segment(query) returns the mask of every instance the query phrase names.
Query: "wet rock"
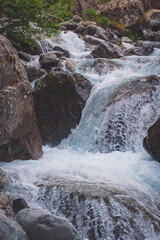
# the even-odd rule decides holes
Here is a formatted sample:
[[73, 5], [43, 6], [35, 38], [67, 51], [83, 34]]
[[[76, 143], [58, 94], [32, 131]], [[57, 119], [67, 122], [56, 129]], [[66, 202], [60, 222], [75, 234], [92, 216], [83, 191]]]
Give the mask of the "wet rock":
[[160, 29], [160, 10], [158, 9], [152, 9], [150, 10], [144, 14], [144, 15], [141, 21], [142, 21], [141, 25], [140, 26], [143, 33], [144, 38], [148, 40], [149, 40], [153, 41], [151, 40], [159, 41], [158, 35], [157, 33]]
[[29, 54], [22, 52], [18, 52], [18, 54], [19, 58], [27, 62], [30, 62], [32, 58], [31, 57]]
[[0, 167], [0, 188], [3, 188], [4, 179], [2, 170], [1, 169]]
[[18, 198], [18, 199], [13, 200], [13, 210], [15, 214], [16, 214], [23, 209], [28, 208], [29, 208], [29, 206], [26, 201], [22, 198]]
[[82, 18], [80, 16], [76, 15], [74, 15], [72, 19], [74, 21], [72, 22], [77, 22], [78, 23], [82, 21]]
[[94, 69], [94, 72], [99, 74], [100, 75], [106, 74], [120, 68], [122, 66], [118, 64], [105, 59], [99, 59], [95, 60], [95, 61], [93, 65]]
[[[101, 239], [108, 239], [112, 236], [112, 239], [146, 239], [142, 236], [148, 237], [152, 235], [154, 231], [159, 237], [159, 231], [160, 223], [159, 216], [160, 212], [157, 208], [152, 200], [143, 192], [137, 192], [137, 188], [134, 192], [133, 188], [124, 190], [115, 186], [114, 187], [110, 184], [80, 181], [55, 178], [45, 182], [44, 181], [40, 187], [39, 198], [39, 203], [46, 207], [50, 211], [54, 210], [57, 213], [68, 218], [70, 222], [74, 223], [75, 226], [78, 231], [83, 234], [83, 239], [90, 239], [94, 240]], [[146, 227], [140, 228], [141, 223]], [[145, 232], [147, 227], [147, 233]]]
[[107, 2], [109, 3], [102, 6], [103, 7], [100, 11], [101, 15], [108, 17], [111, 20], [117, 21], [122, 23], [126, 26], [124, 27], [130, 27], [136, 24], [136, 23], [140, 17], [144, 12], [144, 3], [140, 0], [113, 0], [109, 2]]
[[66, 50], [58, 46], [56, 46], [52, 49], [55, 51], [58, 51], [63, 52], [65, 57], [68, 58], [70, 58], [70, 53]]
[[107, 41], [109, 41], [108, 37], [107, 39], [107, 34], [105, 30], [102, 28], [94, 25], [90, 25], [86, 27], [86, 32], [85, 30], [84, 35], [90, 35], [101, 39]]
[[67, 24], [66, 22], [64, 26], [68, 29], [66, 30], [71, 30], [72, 31], [76, 29], [78, 25], [79, 24], [73, 23], [71, 23], [67, 22]]
[[128, 56], [134, 55], [141, 56], [147, 56], [151, 54], [154, 50], [154, 47], [152, 45], [148, 44], [149, 45], [143, 45], [139, 47], [137, 47], [131, 48], [125, 51], [125, 55]]
[[125, 55], [122, 53], [122, 49], [118, 46], [107, 42], [104, 42], [102, 43], [95, 48], [91, 53], [91, 55], [95, 58], [106, 58], [110, 59], [123, 57]]
[[0, 239], [3, 240], [12, 240], [10, 239], [19, 240], [28, 240], [26, 233], [24, 232], [22, 228], [16, 221], [12, 219], [7, 217], [3, 212], [4, 211], [0, 211]]
[[57, 67], [60, 60], [59, 59], [55, 54], [55, 52], [54, 54], [51, 50], [51, 52], [44, 54], [40, 56], [39, 61], [41, 65], [42, 68], [50, 69], [52, 67]]
[[18, 57], [16, 50], [12, 47], [11, 43], [4, 37], [0, 35], [0, 157], [1, 161], [10, 161], [14, 159], [38, 159], [42, 154], [42, 150], [41, 139], [37, 128], [36, 123], [32, 93], [32, 89], [27, 77], [27, 75], [23, 65], [21, 61]]
[[84, 38], [83, 38], [86, 43], [93, 45], [98, 45], [104, 42], [104, 40], [98, 38], [93, 36], [87, 35], [85, 35]]
[[78, 25], [78, 26], [75, 31], [78, 35], [79, 32], [79, 34], [83, 34], [86, 30], [86, 27], [82, 25]]
[[160, 119], [158, 119], [148, 130], [148, 135], [144, 138], [143, 145], [145, 149], [153, 158], [154, 159], [158, 161], [159, 163], [160, 161]]
[[34, 66], [27, 66], [26, 69], [27, 75], [30, 82], [34, 81], [35, 80], [40, 78], [46, 74], [46, 72], [44, 70]]
[[4, 211], [4, 212], [7, 217], [11, 217], [14, 218], [14, 213], [12, 208], [13, 204], [13, 202], [11, 198], [10, 199], [9, 195], [2, 193], [0, 193], [0, 209]]
[[[107, 120], [106, 125], [105, 136], [103, 133], [103, 140], [98, 140], [97, 143], [98, 146], [102, 146], [101, 148], [103, 152], [120, 151], [136, 151], [139, 146], [137, 145], [133, 146], [133, 143], [138, 142], [140, 146], [144, 131], [148, 130], [147, 129], [147, 125], [149, 124], [149, 121], [154, 121], [157, 117], [156, 111], [154, 105], [152, 105], [153, 102], [158, 96], [160, 88], [160, 77], [153, 75], [150, 76], [137, 78], [137, 79], [123, 85], [116, 89], [112, 97], [112, 99], [107, 105], [105, 110], [106, 114], [105, 116]], [[143, 117], [143, 112], [149, 105], [150, 103], [150, 112]], [[135, 119], [134, 115], [139, 116], [138, 119]], [[146, 125], [141, 125], [142, 120]], [[125, 123], [129, 122], [129, 126]], [[102, 131], [104, 132], [105, 125]]]
[[55, 145], [59, 144], [62, 139], [68, 136], [71, 131], [71, 129], [76, 127], [80, 120], [82, 111], [85, 105], [87, 99], [89, 95], [92, 85], [86, 78], [79, 74], [70, 74], [66, 72], [58, 72], [55, 74], [48, 74], [44, 79], [37, 82], [35, 87], [34, 96], [35, 107], [37, 122], [42, 139], [44, 144], [50, 144]]
[[25, 209], [20, 211], [17, 215], [17, 220], [22, 227], [25, 231], [30, 239], [31, 240], [45, 240], [43, 239], [52, 240], [82, 240], [73, 226], [66, 219], [51, 215], [39, 209]]

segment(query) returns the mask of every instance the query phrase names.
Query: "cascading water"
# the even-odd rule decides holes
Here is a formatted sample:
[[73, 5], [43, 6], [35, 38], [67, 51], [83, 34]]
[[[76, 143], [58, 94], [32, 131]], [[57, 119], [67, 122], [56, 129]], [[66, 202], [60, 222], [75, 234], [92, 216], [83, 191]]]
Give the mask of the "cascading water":
[[73, 223], [84, 239], [95, 240], [112, 240], [117, 239], [126, 240], [156, 240], [160, 239], [160, 187], [159, 183], [160, 175], [160, 164], [152, 159], [143, 149], [142, 145], [143, 139], [147, 132], [147, 129], [156, 121], [160, 114], [159, 97], [160, 83], [154, 78], [152, 83], [146, 80], [146, 75], [160, 75], [159, 62], [160, 64], [160, 57], [159, 50], [155, 49], [154, 53], [150, 56], [143, 57], [133, 56], [111, 61], [109, 62], [117, 67], [107, 74], [104, 69], [99, 75], [95, 70], [95, 60], [89, 57], [89, 49], [86, 49], [83, 41], [74, 33], [68, 31], [67, 35], [63, 33], [59, 41], [59, 45], [68, 49], [71, 53], [71, 57], [70, 61], [75, 63], [75, 70], [88, 78], [94, 85], [90, 96], [83, 111], [82, 117], [79, 126], [73, 130], [71, 135], [66, 139], [57, 147], [54, 148], [47, 146], [42, 147], [44, 152], [42, 159], [35, 161], [23, 161], [17, 160], [10, 163], [1, 163], [0, 166], [6, 173], [7, 181], [5, 190], [10, 192], [14, 196], [20, 196], [26, 199], [31, 206], [38, 206], [46, 209], [55, 214], [67, 217]]

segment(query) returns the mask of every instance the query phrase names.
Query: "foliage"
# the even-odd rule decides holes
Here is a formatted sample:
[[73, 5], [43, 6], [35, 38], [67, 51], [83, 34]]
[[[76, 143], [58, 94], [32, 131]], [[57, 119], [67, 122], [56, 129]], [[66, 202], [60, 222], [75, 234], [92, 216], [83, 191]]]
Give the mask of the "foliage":
[[58, 32], [58, 19], [59, 15], [62, 15], [65, 10], [65, 15], [67, 15], [73, 1], [71, 0], [59, 0], [61, 1], [46, 0], [0, 0], [0, 33], [5, 35], [11, 40], [14, 45], [20, 45], [20, 42], [25, 42], [31, 44], [31, 39], [34, 35], [35, 40], [39, 38], [43, 35], [51, 36], [51, 34]]
[[56, 14], [57, 12], [57, 17], [61, 18], [66, 21], [70, 20], [73, 17], [72, 10], [74, 2], [74, 0], [60, 0], [56, 2], [54, 7], [55, 9]]
[[108, 27], [110, 23], [109, 19], [107, 17], [101, 16], [99, 12], [98, 12], [93, 9], [85, 9], [87, 10], [83, 11], [83, 19], [85, 20], [94, 21], [99, 25], [103, 27]]

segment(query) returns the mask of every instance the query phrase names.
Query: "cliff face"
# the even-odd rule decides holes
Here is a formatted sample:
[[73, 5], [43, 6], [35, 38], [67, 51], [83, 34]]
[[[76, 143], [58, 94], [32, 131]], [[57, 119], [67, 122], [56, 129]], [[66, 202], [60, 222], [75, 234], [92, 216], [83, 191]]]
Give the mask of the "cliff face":
[[21, 159], [37, 159], [42, 156], [41, 140], [36, 124], [33, 99], [31, 86], [27, 78], [26, 72], [21, 61], [19, 59], [16, 51], [11, 44], [5, 37], [0, 35], [0, 161], [10, 161], [18, 158]]

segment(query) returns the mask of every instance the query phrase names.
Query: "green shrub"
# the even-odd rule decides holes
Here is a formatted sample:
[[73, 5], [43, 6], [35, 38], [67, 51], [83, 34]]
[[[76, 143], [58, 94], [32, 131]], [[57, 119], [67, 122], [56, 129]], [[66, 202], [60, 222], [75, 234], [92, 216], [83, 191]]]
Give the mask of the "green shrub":
[[103, 27], [108, 27], [110, 23], [109, 19], [106, 17], [100, 15], [100, 13], [93, 9], [85, 9], [87, 10], [83, 11], [83, 19], [86, 20], [93, 21], [97, 23], [97, 25], [99, 25]]

